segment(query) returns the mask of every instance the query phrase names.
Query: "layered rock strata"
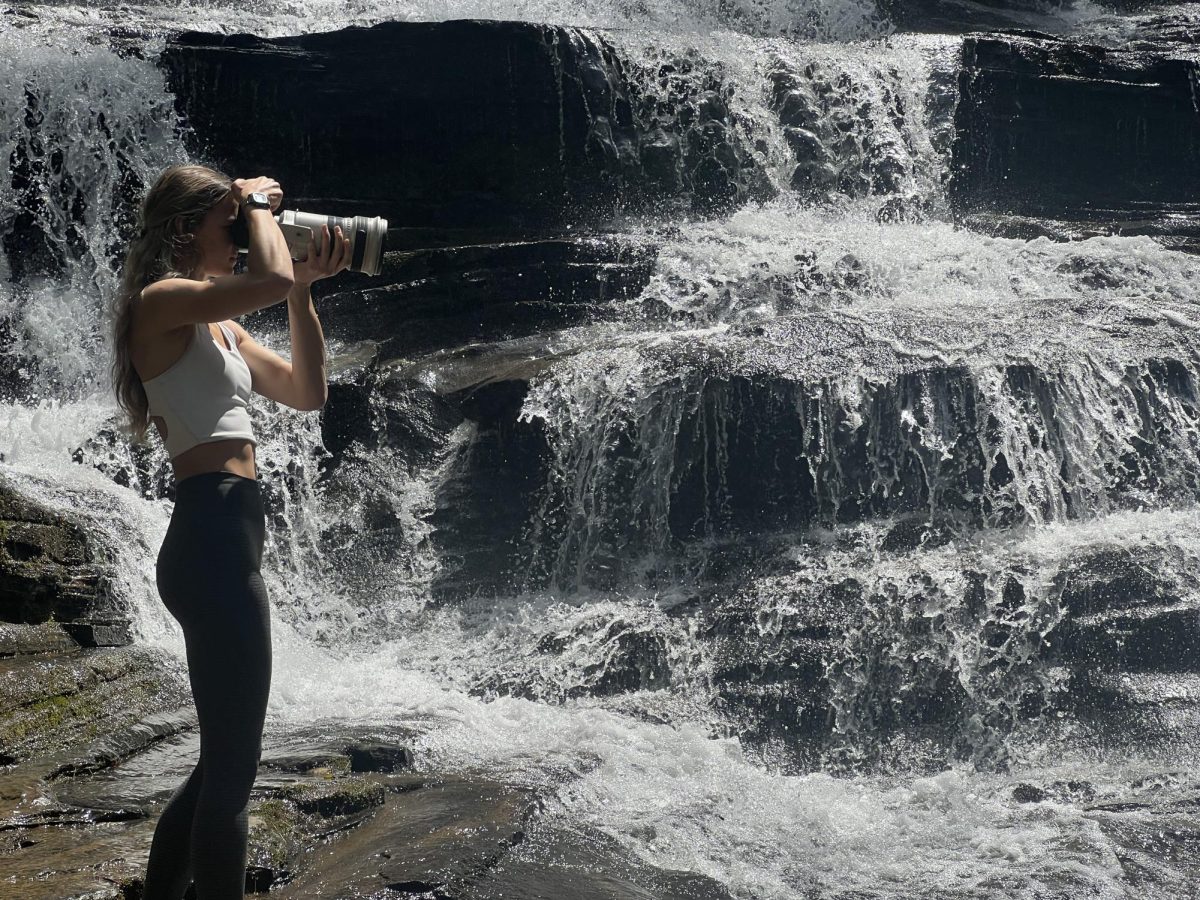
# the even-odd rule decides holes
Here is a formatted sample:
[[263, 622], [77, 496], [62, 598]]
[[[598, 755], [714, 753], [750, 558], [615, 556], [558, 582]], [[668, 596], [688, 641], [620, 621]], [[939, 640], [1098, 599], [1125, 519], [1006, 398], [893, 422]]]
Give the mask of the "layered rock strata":
[[1193, 55], [1156, 44], [1155, 49], [1115, 50], [1032, 34], [970, 36], [964, 40], [953, 156], [952, 201], [969, 222], [1020, 237], [1046, 235], [1064, 240], [1105, 233], [1153, 235], [1171, 245], [1195, 251], [1200, 245], [1200, 109], [1196, 101], [1200, 62]]

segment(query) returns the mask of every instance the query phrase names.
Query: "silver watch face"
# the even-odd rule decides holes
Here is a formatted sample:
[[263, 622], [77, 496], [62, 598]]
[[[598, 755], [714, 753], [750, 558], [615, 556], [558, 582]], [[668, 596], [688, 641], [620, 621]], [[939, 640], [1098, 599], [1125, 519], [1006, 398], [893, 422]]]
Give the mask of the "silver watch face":
[[247, 196], [246, 205], [258, 208], [269, 208], [270, 204], [267, 195], [261, 192], [252, 192]]

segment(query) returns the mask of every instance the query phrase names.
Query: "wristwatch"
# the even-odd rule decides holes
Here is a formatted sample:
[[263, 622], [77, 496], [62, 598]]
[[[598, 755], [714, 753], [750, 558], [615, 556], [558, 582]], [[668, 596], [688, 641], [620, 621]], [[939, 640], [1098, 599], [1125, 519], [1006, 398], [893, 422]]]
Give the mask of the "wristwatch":
[[243, 205], [248, 208], [263, 209], [270, 209], [270, 204], [269, 199], [265, 193], [256, 191], [248, 194], [244, 200]]

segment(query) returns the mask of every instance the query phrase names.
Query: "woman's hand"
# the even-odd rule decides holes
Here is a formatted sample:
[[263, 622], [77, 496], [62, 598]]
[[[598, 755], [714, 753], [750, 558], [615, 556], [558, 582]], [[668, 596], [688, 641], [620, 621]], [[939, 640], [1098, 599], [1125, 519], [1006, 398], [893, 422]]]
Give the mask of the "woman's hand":
[[293, 277], [295, 285], [307, 285], [317, 280], [331, 276], [348, 267], [351, 261], [350, 240], [343, 236], [340, 226], [336, 227], [332, 241], [327, 224], [321, 226], [321, 243], [319, 249], [314, 238], [310, 238], [306, 260], [293, 260]]
[[283, 196], [282, 188], [276, 180], [264, 176], [250, 179], [235, 179], [231, 185], [231, 192], [238, 204], [242, 205], [249, 194], [255, 191], [262, 192], [267, 196], [272, 213], [280, 206]]

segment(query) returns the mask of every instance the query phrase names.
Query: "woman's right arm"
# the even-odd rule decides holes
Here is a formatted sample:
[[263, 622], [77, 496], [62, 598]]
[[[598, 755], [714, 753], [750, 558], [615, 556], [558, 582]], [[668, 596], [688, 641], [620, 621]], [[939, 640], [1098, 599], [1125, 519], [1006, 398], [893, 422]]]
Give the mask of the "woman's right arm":
[[[181, 278], [165, 279], [143, 288], [138, 314], [141, 326], [152, 332], [162, 333], [192, 323], [217, 322], [238, 317], [284, 300], [293, 285], [293, 268], [286, 240], [273, 217], [273, 210], [246, 208], [241, 211], [248, 223], [249, 243], [246, 273], [216, 277], [205, 281]], [[269, 185], [279, 186], [273, 180], [264, 178], [234, 180], [231, 190], [240, 205], [247, 195], [255, 190], [267, 192]]]

